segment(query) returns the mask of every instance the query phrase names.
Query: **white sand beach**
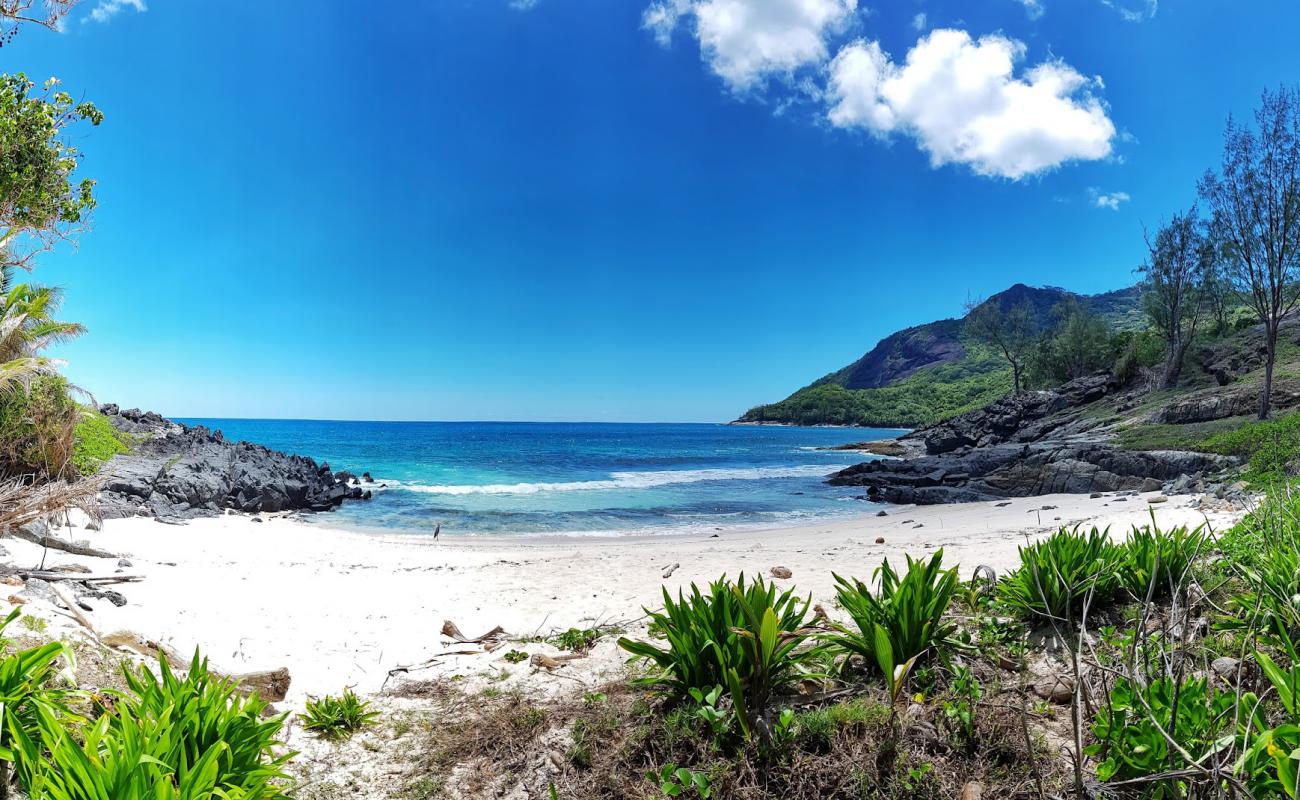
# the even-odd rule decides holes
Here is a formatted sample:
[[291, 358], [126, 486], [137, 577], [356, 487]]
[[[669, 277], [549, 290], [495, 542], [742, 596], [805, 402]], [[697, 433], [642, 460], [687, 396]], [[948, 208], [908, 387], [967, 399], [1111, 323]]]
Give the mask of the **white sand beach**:
[[[311, 523], [283, 517], [220, 516], [176, 527], [145, 518], [108, 520], [101, 531], [63, 530], [129, 559], [130, 565], [48, 551], [44, 566], [78, 562], [99, 573], [122, 571], [144, 579], [118, 587], [130, 601], [121, 609], [97, 600], [90, 615], [101, 633], [127, 629], [188, 654], [197, 646], [224, 672], [241, 672], [288, 667], [293, 679], [288, 705], [350, 685], [363, 692], [378, 691], [392, 668], [426, 661], [453, 647], [440, 633], [444, 620], [453, 620], [471, 638], [499, 625], [520, 637], [614, 621], [633, 633], [643, 629], [641, 606], [659, 604], [661, 585], [673, 590], [727, 575], [768, 573], [774, 565], [789, 568], [793, 577], [779, 582], [830, 606], [834, 572], [867, 578], [884, 557], [896, 562], [944, 548], [946, 564], [961, 563], [964, 575], [981, 563], [1001, 571], [1016, 565], [1017, 545], [1066, 524], [1109, 526], [1117, 537], [1155, 516], [1159, 526], [1208, 524], [1221, 531], [1242, 512], [1189, 494], [1150, 506], [1147, 496], [1050, 495], [1009, 501], [890, 509], [887, 516], [865, 516], [781, 529], [708, 534], [612, 537], [546, 537], [375, 535], [332, 529], [327, 516]], [[488, 677], [557, 692], [612, 677], [624, 658], [608, 636], [586, 658], [550, 674], [502, 660], [510, 648], [559, 654], [544, 642], [513, 644], [484, 655], [451, 655], [410, 677], [424, 679], [457, 675], [470, 682]], [[19, 566], [40, 563], [42, 550], [25, 542], [6, 542]], [[38, 601], [30, 609], [59, 619], [59, 627], [77, 628]]]

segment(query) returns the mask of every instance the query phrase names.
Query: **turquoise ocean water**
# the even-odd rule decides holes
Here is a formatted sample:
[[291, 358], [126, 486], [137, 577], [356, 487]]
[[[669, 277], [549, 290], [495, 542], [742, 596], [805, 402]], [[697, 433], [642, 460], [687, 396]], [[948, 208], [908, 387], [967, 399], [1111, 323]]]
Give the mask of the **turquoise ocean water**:
[[732, 426], [697, 424], [349, 422], [289, 420], [182, 419], [220, 430], [227, 436], [326, 461], [334, 470], [369, 471], [382, 488], [369, 503], [350, 503], [332, 514], [316, 515], [314, 521], [358, 529], [430, 533], [438, 523], [447, 534], [598, 534], [620, 532], [665, 533], [786, 524], [871, 511], [876, 507], [855, 498], [861, 490], [826, 486], [823, 479], [831, 472], [870, 457], [818, 447], [897, 436], [898, 430]]

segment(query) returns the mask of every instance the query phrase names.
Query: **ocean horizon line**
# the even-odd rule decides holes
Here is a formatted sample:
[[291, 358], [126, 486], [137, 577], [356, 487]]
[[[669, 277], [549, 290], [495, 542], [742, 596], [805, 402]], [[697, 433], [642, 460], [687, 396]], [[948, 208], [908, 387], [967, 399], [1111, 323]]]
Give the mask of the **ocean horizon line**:
[[[223, 416], [175, 414], [162, 414], [166, 418], [174, 421], [202, 423], [206, 421], [294, 422], [350, 423], [421, 424], [508, 425], [683, 425], [708, 426], [763, 427], [754, 423], [738, 423], [731, 421], [594, 420], [520, 420], [498, 419], [376, 419], [354, 418]], [[767, 427], [791, 427], [815, 429], [842, 429], [859, 428], [863, 430], [913, 430], [905, 426], [798, 425], [784, 424], [773, 424]]]

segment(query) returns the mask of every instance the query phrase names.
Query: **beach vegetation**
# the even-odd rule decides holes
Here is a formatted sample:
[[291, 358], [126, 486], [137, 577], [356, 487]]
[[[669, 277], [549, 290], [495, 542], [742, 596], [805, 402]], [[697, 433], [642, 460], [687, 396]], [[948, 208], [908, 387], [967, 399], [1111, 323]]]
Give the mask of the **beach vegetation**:
[[72, 477], [71, 461], [75, 447], [75, 431], [80, 413], [79, 407], [69, 394], [67, 381], [59, 375], [41, 375], [30, 380], [24, 389], [0, 393], [0, 474], [9, 477], [45, 479]]
[[1208, 438], [1203, 445], [1205, 450], [1245, 458], [1248, 464], [1241, 476], [1255, 486], [1266, 487], [1295, 476], [1300, 470], [1300, 412], [1293, 412], [1275, 419], [1249, 422], [1235, 428], [1222, 431]]
[[1003, 577], [998, 587], [998, 601], [1023, 619], [1062, 622], [1076, 619], [1088, 604], [1100, 605], [1111, 599], [1119, 587], [1118, 570], [1124, 556], [1123, 550], [1111, 540], [1108, 532], [1094, 528], [1085, 532], [1077, 528], [1063, 528], [1039, 541], [1019, 548], [1020, 566]]
[[587, 652], [602, 635], [601, 630], [594, 628], [581, 629], [572, 627], [551, 637], [550, 642], [560, 649], [575, 652]]
[[374, 724], [380, 715], [372, 709], [368, 701], [362, 700], [349, 688], [345, 688], [340, 695], [329, 695], [307, 701], [303, 717], [303, 727], [325, 739], [345, 739]]
[[[265, 716], [266, 704], [256, 697], [240, 698], [232, 682], [214, 677], [197, 653], [184, 678], [178, 677], [163, 659], [156, 674], [147, 667], [123, 666], [126, 690], [107, 689], [94, 694], [70, 688], [69, 678], [75, 665], [71, 649], [62, 642], [11, 651], [0, 660], [0, 795], [7, 796], [12, 781], [26, 796], [51, 800], [103, 800], [109, 798], [152, 800], [230, 800], [287, 800], [289, 779], [283, 768], [293, 754], [280, 752], [279, 735], [285, 716]], [[16, 609], [0, 625], [0, 632], [20, 616]]]
[[651, 633], [664, 644], [620, 638], [619, 645], [635, 658], [644, 660], [656, 668], [652, 674], [635, 680], [638, 684], [654, 686], [680, 699], [691, 697], [691, 691], [711, 693], [718, 687], [725, 687], [736, 722], [746, 739], [763, 730], [758, 724], [773, 696], [806, 678], [810, 671], [812, 630], [806, 626], [810, 600], [796, 597], [792, 589], [778, 593], [775, 583], [765, 583], [761, 577], [748, 582], [743, 574], [734, 583], [724, 577], [710, 584], [707, 593], [692, 584], [689, 597], [679, 591], [676, 601], [665, 588], [663, 610], [648, 610]]
[[1129, 537], [1121, 546], [1123, 552], [1118, 577], [1132, 597], [1138, 600], [1167, 597], [1173, 594], [1184, 582], [1198, 558], [1202, 556], [1210, 545], [1204, 524], [1191, 529], [1184, 525], [1162, 531], [1156, 524], [1153, 512], [1150, 526], [1133, 527]]
[[943, 659], [955, 643], [956, 625], [946, 615], [960, 584], [956, 567], [944, 569], [942, 563], [943, 553], [942, 548], [927, 560], [907, 557], [907, 569], [899, 576], [886, 559], [873, 575], [880, 587], [875, 592], [861, 580], [834, 575], [838, 603], [851, 619], [854, 627], [840, 626], [825, 639], [847, 656], [859, 656], [872, 668], [878, 668], [886, 680], [903, 680], [918, 661], [933, 656]]
[[72, 465], [78, 474], [83, 476], [94, 475], [112, 456], [128, 452], [130, 448], [130, 441], [127, 436], [114, 427], [107, 417], [92, 408], [83, 408], [74, 430], [72, 459]]

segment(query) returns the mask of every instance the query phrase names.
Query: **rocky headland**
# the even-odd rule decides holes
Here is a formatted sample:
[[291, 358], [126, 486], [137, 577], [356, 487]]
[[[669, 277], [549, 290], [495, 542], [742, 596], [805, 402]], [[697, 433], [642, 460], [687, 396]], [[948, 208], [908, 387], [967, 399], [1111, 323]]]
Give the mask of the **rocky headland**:
[[865, 487], [867, 500], [903, 504], [929, 504], [977, 501], [1058, 493], [1083, 493], [1129, 491], [1223, 491], [1229, 470], [1236, 466], [1236, 460], [1226, 456], [1175, 450], [1129, 450], [1113, 444], [1115, 412], [1133, 408], [1139, 399], [1107, 371], [1074, 380], [1053, 390], [1025, 392], [1009, 396], [986, 407], [907, 434], [899, 440], [902, 448], [910, 447], [921, 453], [915, 457], [869, 461], [837, 472], [828, 479], [834, 485]]
[[241, 512], [330, 511], [347, 500], [363, 500], [371, 497], [371, 476], [332, 471], [328, 464], [319, 464], [310, 457], [282, 453], [250, 442], [227, 440], [220, 431], [177, 423], [157, 414], [105, 404], [99, 410], [132, 442], [130, 452], [114, 456], [103, 468], [100, 504], [104, 517], [152, 516], [166, 522], [220, 514], [228, 509]]

